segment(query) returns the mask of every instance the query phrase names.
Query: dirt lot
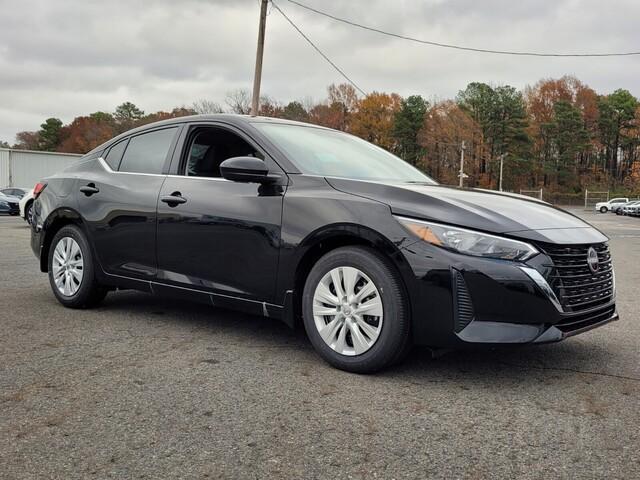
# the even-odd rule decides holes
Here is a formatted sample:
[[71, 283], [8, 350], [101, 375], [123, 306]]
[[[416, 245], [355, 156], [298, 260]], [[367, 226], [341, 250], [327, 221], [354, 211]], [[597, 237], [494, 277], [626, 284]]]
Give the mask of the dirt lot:
[[68, 311], [57, 303], [28, 246], [29, 231], [20, 219], [0, 216], [0, 478], [365, 478], [640, 478], [640, 219], [579, 212], [610, 236], [617, 277], [620, 321], [558, 344], [509, 350], [454, 352], [433, 360], [427, 351], [415, 351], [403, 365], [374, 376], [359, 376], [334, 370], [318, 359], [305, 337], [276, 322], [192, 304], [174, 302], [135, 292], [111, 293], [101, 307], [91, 311]]

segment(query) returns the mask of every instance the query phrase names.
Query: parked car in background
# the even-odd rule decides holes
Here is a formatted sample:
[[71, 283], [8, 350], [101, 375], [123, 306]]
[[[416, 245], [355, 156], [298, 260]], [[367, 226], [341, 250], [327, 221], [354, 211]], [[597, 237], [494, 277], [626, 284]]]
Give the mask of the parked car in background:
[[19, 200], [16, 196], [11, 196], [0, 193], [0, 213], [5, 213], [14, 216], [19, 214]]
[[0, 192], [1, 193], [5, 195], [17, 197], [19, 199], [23, 198], [25, 194], [31, 190], [26, 188], [9, 187], [7, 188], [1, 189]]
[[30, 189], [20, 200], [19, 205], [20, 216], [31, 225], [32, 215], [32, 210], [34, 198], [34, 189]]
[[636, 202], [638, 200], [631, 200], [631, 201], [624, 203], [616, 203], [611, 206], [611, 211], [612, 213], [616, 213], [618, 215], [622, 215], [623, 213], [622, 209], [626, 206]]
[[640, 204], [640, 201], [636, 200], [635, 201], [631, 201], [616, 207], [615, 213], [618, 215], [627, 215], [629, 211], [630, 208], [638, 204]]
[[36, 190], [30, 241], [41, 271], [47, 272], [53, 295], [67, 308], [86, 308], [97, 304], [114, 288], [131, 288], [280, 319], [292, 327], [301, 323], [318, 354], [335, 367], [354, 372], [372, 372], [401, 360], [414, 343], [437, 349], [555, 342], [617, 320], [613, 266], [607, 237], [583, 220], [543, 202], [492, 192], [443, 186], [401, 159], [355, 136], [319, 126], [268, 118], [231, 115], [204, 115], [165, 120], [129, 131], [94, 149], [66, 170], [43, 180]]
[[595, 210], [601, 213], [605, 213], [613, 209], [614, 206], [617, 207], [629, 202], [629, 198], [619, 197], [621, 198], [616, 198], [603, 202], [596, 203]]
[[640, 202], [636, 202], [628, 207], [625, 214], [629, 216], [640, 216]]

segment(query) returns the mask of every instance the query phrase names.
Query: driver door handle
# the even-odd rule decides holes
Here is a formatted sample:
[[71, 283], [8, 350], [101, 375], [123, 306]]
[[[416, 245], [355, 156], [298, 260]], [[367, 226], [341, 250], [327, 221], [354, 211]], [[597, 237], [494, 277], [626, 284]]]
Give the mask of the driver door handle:
[[179, 204], [183, 204], [187, 202], [186, 198], [182, 197], [180, 192], [174, 192], [170, 195], [162, 196], [160, 200], [165, 203], [166, 203], [170, 206], [175, 206]]

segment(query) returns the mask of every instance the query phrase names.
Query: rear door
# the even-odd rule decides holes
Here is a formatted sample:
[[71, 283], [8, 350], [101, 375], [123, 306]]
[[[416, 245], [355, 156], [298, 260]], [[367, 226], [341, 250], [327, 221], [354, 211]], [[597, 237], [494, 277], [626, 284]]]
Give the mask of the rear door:
[[[241, 131], [227, 126], [208, 124], [185, 127], [183, 147], [178, 158], [179, 165], [162, 186], [158, 206], [158, 278], [168, 284], [252, 300], [272, 302], [275, 289], [278, 263], [283, 195], [287, 177], [272, 159]], [[282, 174], [283, 185], [266, 185], [233, 182], [222, 178], [219, 168], [221, 161], [236, 156], [254, 156], [264, 159], [271, 172]], [[171, 202], [171, 198], [179, 198], [180, 203]]]
[[156, 249], [156, 211], [158, 194], [166, 177], [165, 172], [181, 126], [171, 126], [142, 132], [114, 144], [95, 165], [93, 171], [87, 172], [76, 182], [78, 207], [89, 228], [99, 262], [105, 272], [109, 274], [144, 279], [154, 278], [157, 272]]

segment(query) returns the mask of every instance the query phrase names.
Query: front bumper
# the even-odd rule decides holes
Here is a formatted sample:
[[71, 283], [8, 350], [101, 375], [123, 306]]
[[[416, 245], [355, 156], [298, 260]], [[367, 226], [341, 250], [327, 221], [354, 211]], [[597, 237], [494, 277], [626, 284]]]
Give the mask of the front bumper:
[[519, 344], [556, 342], [568, 337], [596, 328], [618, 319], [615, 304], [615, 295], [609, 303], [575, 313], [565, 312], [553, 291], [539, 272], [539, 265], [549, 260], [542, 253], [526, 264], [472, 257], [443, 250], [423, 242], [418, 242], [401, 250], [412, 272], [410, 278], [406, 281], [411, 301], [414, 340], [416, 344], [439, 348], [453, 348], [476, 345]]
[[510, 344], [525, 343], [548, 343], [557, 342], [569, 337], [594, 329], [619, 319], [614, 304], [610, 307], [593, 312], [593, 317], [573, 319], [568, 318], [555, 325], [541, 324], [517, 324], [505, 322], [492, 322], [474, 321], [457, 334], [459, 338], [468, 343]]

